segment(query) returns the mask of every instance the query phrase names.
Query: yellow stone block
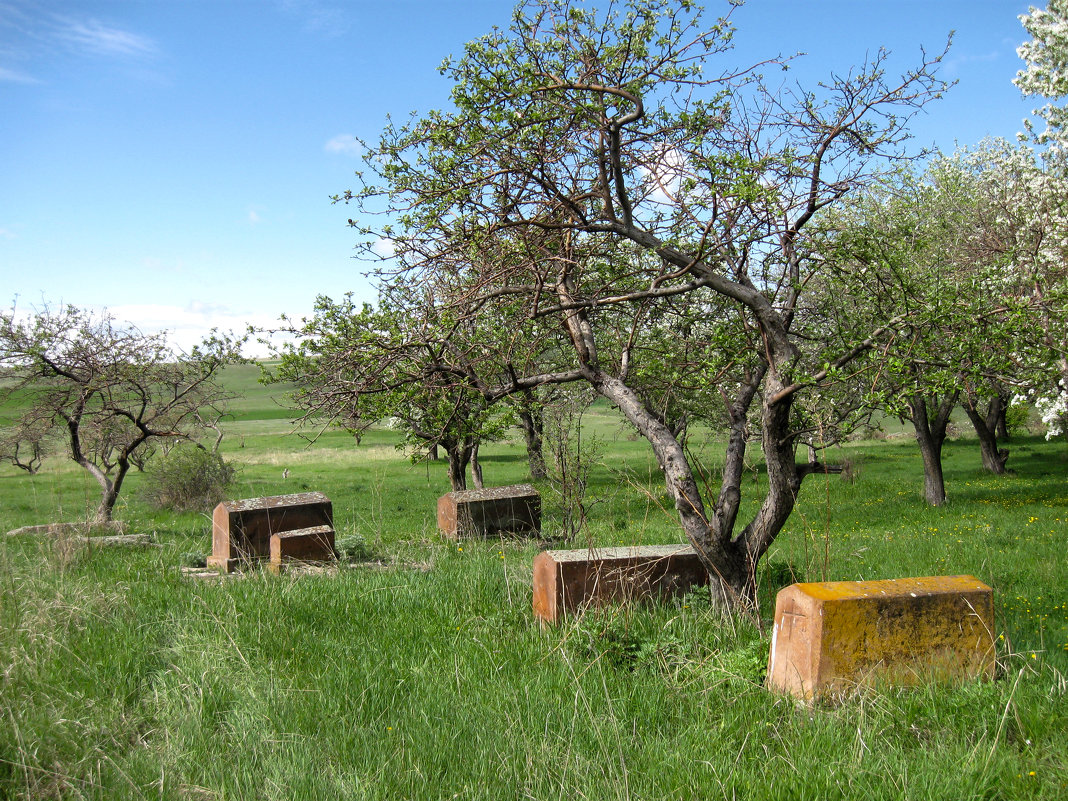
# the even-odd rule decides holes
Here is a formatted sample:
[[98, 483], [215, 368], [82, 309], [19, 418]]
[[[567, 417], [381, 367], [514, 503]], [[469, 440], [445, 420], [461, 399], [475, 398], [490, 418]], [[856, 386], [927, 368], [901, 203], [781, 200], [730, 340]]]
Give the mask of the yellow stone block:
[[796, 583], [778, 593], [768, 671], [768, 687], [806, 699], [849, 694], [860, 685], [912, 685], [925, 682], [993, 677], [995, 663], [993, 597], [992, 589], [972, 576], [939, 576], [858, 582]]

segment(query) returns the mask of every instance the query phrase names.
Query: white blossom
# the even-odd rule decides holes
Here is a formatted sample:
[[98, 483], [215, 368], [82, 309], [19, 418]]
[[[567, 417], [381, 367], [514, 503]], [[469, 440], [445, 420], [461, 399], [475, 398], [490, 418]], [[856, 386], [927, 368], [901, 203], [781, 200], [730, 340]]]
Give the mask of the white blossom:
[[1068, 387], [1065, 382], [1061, 381], [1058, 386], [1055, 394], [1040, 397], [1035, 404], [1036, 409], [1039, 413], [1042, 421], [1047, 426], [1046, 439], [1050, 440], [1064, 433], [1068, 425]]
[[[1014, 82], [1025, 96], [1037, 95], [1055, 100], [1068, 97], [1068, 0], [1050, 0], [1046, 9], [1031, 8], [1029, 15], [1021, 15], [1020, 20], [1033, 39], [1017, 48], [1018, 55], [1027, 63], [1026, 69], [1019, 71]], [[1034, 115], [1046, 122], [1046, 129], [1036, 134], [1031, 121], [1024, 121], [1027, 130], [1039, 144], [1050, 144], [1055, 151], [1063, 151], [1068, 144], [1068, 106], [1050, 103], [1045, 106], [1034, 110]]]

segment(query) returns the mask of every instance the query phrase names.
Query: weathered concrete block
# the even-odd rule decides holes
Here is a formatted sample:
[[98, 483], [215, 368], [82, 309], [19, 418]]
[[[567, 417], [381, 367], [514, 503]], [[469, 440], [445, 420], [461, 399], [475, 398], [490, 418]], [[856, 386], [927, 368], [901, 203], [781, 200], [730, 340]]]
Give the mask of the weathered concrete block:
[[272, 534], [317, 526], [333, 526], [332, 505], [328, 497], [318, 491], [295, 494], [224, 502], [217, 505], [213, 513], [213, 552], [207, 561], [209, 566], [229, 572], [242, 560], [267, 558], [270, 554], [270, 538]]
[[329, 524], [312, 527], [270, 534], [270, 555], [269, 568], [274, 572], [280, 572], [285, 562], [320, 561], [333, 560], [336, 556], [335, 547], [335, 532]]
[[945, 576], [860, 582], [798, 583], [778, 592], [768, 671], [768, 687], [803, 698], [834, 697], [868, 684], [910, 685], [932, 680], [991, 678], [995, 667], [993, 589], [971, 576]]
[[571, 614], [586, 608], [636, 599], [661, 598], [684, 592], [693, 586], [707, 584], [708, 576], [693, 547], [682, 545], [660, 545], [550, 551], [544, 551], [535, 558], [533, 578], [533, 604], [535, 615], [552, 623], [565, 614]]
[[540, 532], [541, 500], [538, 491], [528, 484], [451, 492], [440, 497], [438, 503], [438, 527], [448, 537], [455, 539], [461, 536], [493, 536], [504, 533], [521, 534]]

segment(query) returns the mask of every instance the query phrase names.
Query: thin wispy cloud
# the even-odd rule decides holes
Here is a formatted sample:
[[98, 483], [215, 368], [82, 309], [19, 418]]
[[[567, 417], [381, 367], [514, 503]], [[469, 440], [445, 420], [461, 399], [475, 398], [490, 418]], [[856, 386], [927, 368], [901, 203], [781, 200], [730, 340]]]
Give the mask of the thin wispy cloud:
[[0, 82], [23, 84], [27, 85], [40, 83], [39, 80], [28, 74], [15, 70], [3, 67], [0, 67]]
[[316, 34], [332, 37], [340, 36], [348, 31], [350, 11], [316, 0], [279, 0], [279, 7], [288, 14], [299, 18], [305, 31]]
[[9, 28], [24, 34], [32, 28], [33, 14], [31, 13], [32, 7], [25, 3], [16, 1], [0, 0], [0, 29]]
[[256, 225], [261, 222], [261, 218], [259, 214], [254, 210], [249, 210], [247, 218], [250, 225]]
[[355, 156], [360, 156], [363, 152], [363, 148], [355, 136], [351, 134], [340, 134], [330, 139], [324, 146], [324, 150], [328, 153], [340, 155]]
[[944, 67], [947, 74], [951, 76], [957, 76], [962, 70], [966, 70], [973, 64], [981, 64], [994, 62], [1007, 56], [1015, 56], [1015, 46], [1007, 46], [1005, 52], [992, 51], [984, 53], [970, 53], [964, 52], [955, 54], [944, 62]]
[[98, 55], [126, 57], [142, 57], [154, 55], [158, 49], [153, 39], [120, 28], [109, 26], [94, 19], [80, 20], [61, 17], [57, 19], [56, 37], [75, 48]]
[[51, 13], [39, 3], [22, 0], [0, 0], [0, 83], [38, 84], [43, 82], [34, 74], [36, 65], [55, 59], [57, 53], [65, 52], [82, 57], [96, 57], [127, 62], [142, 62], [160, 55], [160, 48], [154, 39], [115, 23], [84, 15]]

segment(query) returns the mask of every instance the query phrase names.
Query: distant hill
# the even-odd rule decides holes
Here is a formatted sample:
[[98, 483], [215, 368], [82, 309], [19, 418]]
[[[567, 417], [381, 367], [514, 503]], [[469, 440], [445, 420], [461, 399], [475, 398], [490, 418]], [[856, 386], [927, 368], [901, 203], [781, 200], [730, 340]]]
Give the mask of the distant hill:
[[[228, 404], [233, 421], [288, 419], [294, 419], [299, 416], [299, 411], [286, 405], [287, 385], [279, 384], [265, 385], [259, 381], [262, 375], [261, 362], [249, 364], [232, 365], [225, 368], [221, 376], [222, 385], [238, 396]], [[274, 361], [262, 363], [269, 366], [278, 363]]]

